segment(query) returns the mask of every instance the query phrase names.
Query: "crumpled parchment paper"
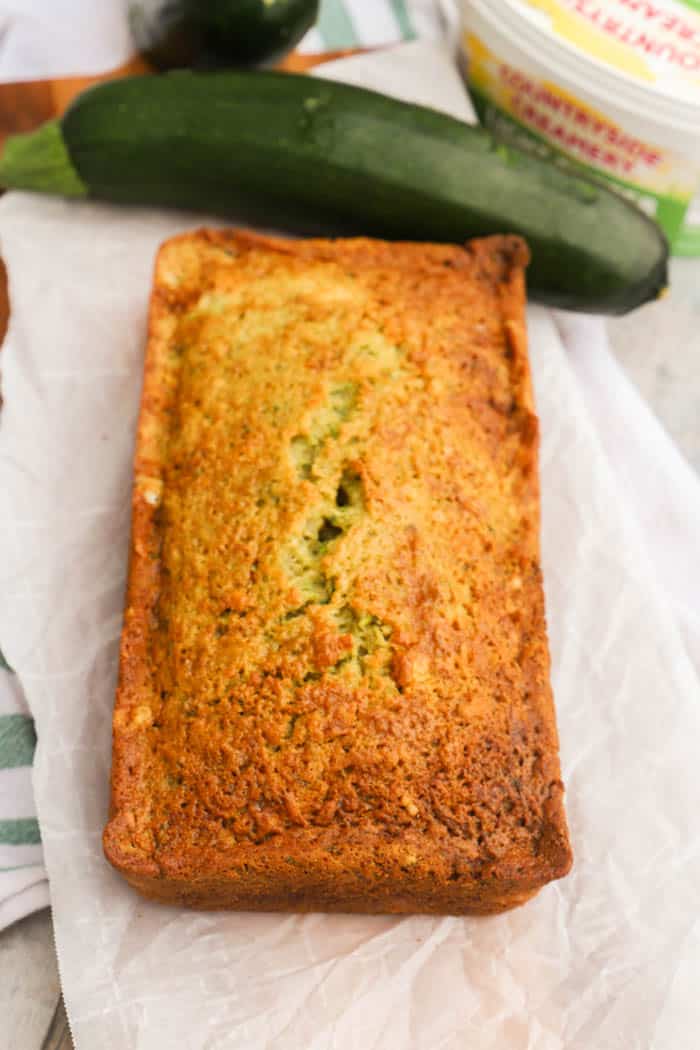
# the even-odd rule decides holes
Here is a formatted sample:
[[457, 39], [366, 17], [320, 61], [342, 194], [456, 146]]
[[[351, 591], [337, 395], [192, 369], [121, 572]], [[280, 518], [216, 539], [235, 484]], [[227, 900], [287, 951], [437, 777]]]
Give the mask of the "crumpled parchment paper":
[[11, 193], [0, 204], [0, 247], [10, 273], [12, 324], [2, 355], [4, 404], [0, 432], [0, 639], [25, 691], [38, 726], [35, 789], [50, 884], [62, 984], [77, 1050], [641, 1050], [695, 1050], [700, 1030], [700, 774], [700, 683], [621, 501], [551, 315], [536, 307], [529, 314], [531, 354], [542, 437], [543, 561], [567, 804], [575, 854], [574, 872], [519, 910], [491, 919], [198, 914], [146, 903], [103, 860], [100, 837], [107, 812], [111, 717], [127, 557], [132, 449], [141, 380], [146, 317], [155, 248], [167, 235], [202, 224], [201, 217], [58, 201]]

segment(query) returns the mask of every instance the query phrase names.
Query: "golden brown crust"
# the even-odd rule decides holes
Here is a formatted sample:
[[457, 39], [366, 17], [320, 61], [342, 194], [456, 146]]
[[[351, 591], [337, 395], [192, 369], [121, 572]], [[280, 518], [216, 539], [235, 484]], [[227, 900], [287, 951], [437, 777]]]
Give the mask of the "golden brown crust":
[[524, 321], [526, 246], [516, 237], [491, 237], [460, 247], [370, 241], [289, 241], [242, 233], [201, 231], [165, 242], [157, 261], [136, 455], [130, 569], [115, 711], [111, 817], [103, 837], [108, 858], [145, 896], [195, 907], [482, 914], [515, 906], [570, 868], [538, 557], [537, 421], [533, 413]]

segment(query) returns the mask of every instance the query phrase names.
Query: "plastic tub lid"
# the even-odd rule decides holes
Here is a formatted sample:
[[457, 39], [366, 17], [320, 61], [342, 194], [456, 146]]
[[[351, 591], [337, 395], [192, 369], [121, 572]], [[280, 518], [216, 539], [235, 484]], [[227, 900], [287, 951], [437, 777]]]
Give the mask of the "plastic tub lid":
[[[653, 108], [654, 117], [695, 138], [700, 137], [700, 0], [513, 0], [501, 0], [496, 9], [490, 0], [467, 0], [465, 7], [478, 9], [480, 15], [496, 26], [570, 82], [578, 82], [581, 89], [615, 101], [634, 111], [643, 120]], [[676, 38], [675, 51], [671, 47], [671, 38]]]

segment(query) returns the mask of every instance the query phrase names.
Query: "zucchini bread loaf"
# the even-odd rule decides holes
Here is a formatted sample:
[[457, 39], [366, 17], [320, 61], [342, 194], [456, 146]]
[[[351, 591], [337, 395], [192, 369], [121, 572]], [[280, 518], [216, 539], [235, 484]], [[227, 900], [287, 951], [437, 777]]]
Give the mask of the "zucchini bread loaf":
[[107, 858], [145, 896], [196, 907], [380, 912], [491, 913], [519, 904], [570, 867], [538, 556], [537, 420], [533, 414], [524, 322], [526, 246], [516, 237], [492, 237], [459, 247], [370, 241], [285, 241], [238, 233], [201, 231], [168, 241], [158, 253], [135, 463], [130, 571], [114, 722], [111, 817], [103, 837]]

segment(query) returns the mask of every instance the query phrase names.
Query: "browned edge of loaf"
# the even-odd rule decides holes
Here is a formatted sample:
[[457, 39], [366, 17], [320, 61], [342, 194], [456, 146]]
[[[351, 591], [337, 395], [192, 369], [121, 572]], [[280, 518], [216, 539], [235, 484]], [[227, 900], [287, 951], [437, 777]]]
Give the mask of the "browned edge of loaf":
[[[149, 636], [159, 597], [160, 536], [155, 505], [146, 496], [160, 490], [167, 456], [169, 406], [179, 381], [167, 351], [179, 320], [161, 276], [170, 252], [192, 237], [223, 246], [232, 243], [313, 259], [337, 260], [335, 244], [342, 244], [374, 264], [411, 265], [417, 245], [357, 238], [352, 241], [292, 240], [264, 236], [244, 231], [203, 229], [168, 239], [158, 250], [150, 308], [146, 358], [135, 454], [129, 571], [114, 714], [110, 817], [102, 838], [107, 859], [146, 898], [195, 908], [285, 911], [328, 911], [374, 913], [494, 914], [524, 903], [548, 882], [566, 876], [572, 863], [557, 752], [547, 758], [554, 777], [536, 857], [524, 858], [521, 851], [484, 865], [475, 883], [440, 883], [393, 871], [391, 882], [368, 889], [360, 864], [350, 871], [341, 858], [330, 859], [312, 846], [304, 850], [305, 864], [285, 865], [284, 851], [277, 850], [272, 859], [264, 846], [235, 846], [229, 850], [192, 848], [165, 866], [149, 853], [132, 850], [126, 814], [138, 804], [138, 780], [142, 755], [138, 732], [123, 729], [152, 690], [149, 666]], [[531, 432], [528, 436], [529, 480], [539, 508], [538, 425], [534, 411], [525, 323], [525, 270], [530, 256], [525, 242], [517, 236], [494, 236], [467, 242], [464, 249], [496, 286], [506, 335], [512, 354], [512, 376], [521, 404], [529, 411]], [[419, 245], [428, 252], [441, 249], [440, 245]], [[550, 686], [545, 700], [553, 710]]]

